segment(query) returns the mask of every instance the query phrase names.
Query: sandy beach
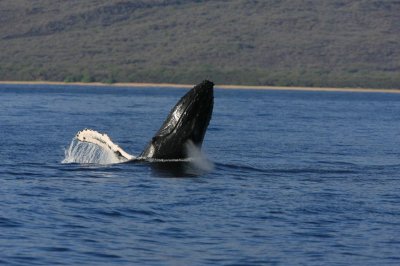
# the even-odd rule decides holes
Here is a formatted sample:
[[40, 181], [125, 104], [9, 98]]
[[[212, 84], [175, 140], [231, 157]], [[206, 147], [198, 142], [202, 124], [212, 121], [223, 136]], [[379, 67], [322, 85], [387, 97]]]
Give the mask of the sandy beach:
[[[241, 85], [222, 85], [216, 84], [214, 88], [221, 89], [234, 89], [257, 90], [272, 90], [295, 91], [315, 91], [338, 92], [359, 92], [382, 93], [400, 93], [400, 89], [386, 89], [364, 88], [339, 88], [317, 87], [295, 87], [273, 86], [263, 86]], [[75, 82], [71, 83], [63, 82], [39, 81], [0, 81], [0, 85], [10, 84], [13, 85], [52, 85], [75, 86], [96, 86], [119, 87], [133, 87], [131, 88], [139, 87], [178, 88], [192, 88], [195, 84], [183, 84], [161, 83], [117, 83], [109, 84], [97, 82], [86, 83], [80, 82]]]

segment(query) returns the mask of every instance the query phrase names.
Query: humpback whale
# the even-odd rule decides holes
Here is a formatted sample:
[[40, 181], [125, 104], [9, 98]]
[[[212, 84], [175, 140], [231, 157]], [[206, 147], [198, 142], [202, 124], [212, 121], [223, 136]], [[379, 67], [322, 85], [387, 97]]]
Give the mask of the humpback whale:
[[185, 159], [191, 157], [187, 150], [187, 146], [194, 146], [200, 149], [202, 145], [206, 131], [212, 116], [214, 100], [213, 91], [214, 83], [206, 80], [195, 86], [182, 97], [172, 109], [164, 122], [158, 131], [149, 142], [141, 154], [137, 157], [129, 154], [112, 142], [110, 138], [106, 135], [93, 130], [87, 129], [77, 132], [76, 139], [82, 142], [88, 142], [99, 146], [112, 152], [118, 157], [126, 161], [159, 159], [164, 160], [174, 160]]
[[187, 157], [185, 146], [190, 142], [201, 148], [204, 137], [212, 115], [213, 105], [213, 82], [206, 80], [197, 85], [183, 96], [174, 107], [159, 130], [149, 143], [140, 156], [146, 158], [165, 159], [178, 159]]

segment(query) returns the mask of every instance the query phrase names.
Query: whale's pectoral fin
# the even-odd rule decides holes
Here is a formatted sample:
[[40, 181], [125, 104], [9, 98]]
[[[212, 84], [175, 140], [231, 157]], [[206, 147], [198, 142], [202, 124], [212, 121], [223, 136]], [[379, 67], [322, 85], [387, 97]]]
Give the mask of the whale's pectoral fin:
[[96, 131], [88, 129], [84, 129], [86, 130], [79, 131], [76, 136], [76, 140], [77, 139], [82, 142], [86, 142], [90, 143], [95, 144], [103, 148], [111, 151], [115, 153], [118, 157], [122, 157], [128, 160], [132, 160], [136, 158], [136, 157], [129, 154], [122, 149], [116, 144], [112, 142], [108, 135], [100, 133]]

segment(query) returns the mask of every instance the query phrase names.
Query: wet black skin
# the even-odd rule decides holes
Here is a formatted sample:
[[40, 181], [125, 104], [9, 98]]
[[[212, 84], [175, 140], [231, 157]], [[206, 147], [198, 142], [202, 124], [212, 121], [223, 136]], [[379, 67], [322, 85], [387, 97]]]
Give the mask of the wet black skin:
[[148, 144], [140, 157], [159, 159], [183, 159], [188, 157], [185, 146], [188, 141], [192, 141], [197, 147], [201, 148], [206, 131], [212, 115], [213, 105], [213, 82], [206, 80], [193, 88], [182, 97], [171, 111], [167, 118], [159, 130]]

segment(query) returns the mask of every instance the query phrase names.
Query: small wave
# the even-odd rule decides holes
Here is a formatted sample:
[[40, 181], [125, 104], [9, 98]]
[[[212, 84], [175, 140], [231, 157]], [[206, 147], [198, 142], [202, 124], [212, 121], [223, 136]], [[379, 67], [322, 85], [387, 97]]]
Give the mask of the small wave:
[[13, 220], [7, 219], [9, 218], [0, 217], [0, 227], [18, 227], [22, 225], [18, 222]]
[[292, 169], [273, 169], [267, 170], [270, 172], [275, 173], [279, 173], [298, 174], [353, 174], [358, 172], [353, 170], [339, 169], [334, 169], [314, 168], [294, 168]]
[[122, 258], [118, 255], [106, 253], [95, 252], [89, 251], [91, 252], [84, 252], [84, 254], [95, 257], [97, 257], [109, 259], [117, 259]]
[[244, 171], [252, 171], [261, 173], [265, 173], [268, 170], [251, 166], [247, 165], [234, 164], [226, 163], [216, 163], [217, 167], [224, 169], [229, 169], [237, 171], [237, 170]]
[[81, 142], [74, 137], [69, 147], [65, 151], [65, 157], [62, 162], [62, 163], [66, 164], [70, 163], [91, 164], [97, 164], [106, 165], [111, 164], [122, 163], [127, 161], [127, 159], [116, 155], [113, 151], [106, 149], [102, 148], [101, 146], [86, 142]]
[[232, 169], [236, 171], [240, 171], [255, 172], [267, 174], [280, 174], [278, 173], [287, 174], [343, 174], [353, 174], [358, 172], [354, 169], [322, 168], [284, 168], [286, 167], [278, 168], [274, 167], [268, 168], [261, 168], [248, 165], [233, 164], [217, 163], [216, 165], [221, 168]]

